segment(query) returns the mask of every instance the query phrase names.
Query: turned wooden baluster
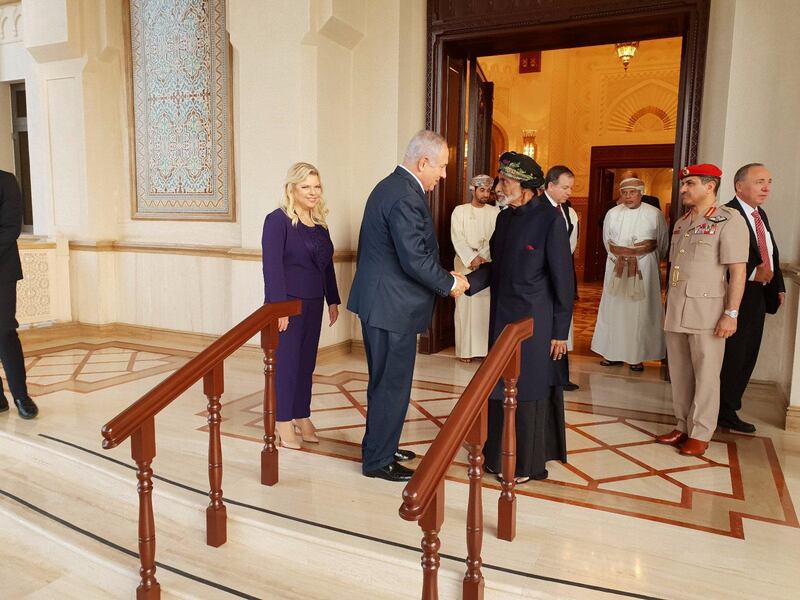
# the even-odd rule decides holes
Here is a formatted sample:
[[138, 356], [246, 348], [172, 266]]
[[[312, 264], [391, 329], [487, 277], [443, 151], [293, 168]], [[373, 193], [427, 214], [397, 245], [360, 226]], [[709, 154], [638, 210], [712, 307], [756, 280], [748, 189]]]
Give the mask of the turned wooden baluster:
[[131, 441], [131, 455], [137, 466], [137, 472], [139, 503], [138, 543], [140, 559], [140, 583], [136, 592], [137, 600], [155, 600], [160, 599], [160, 585], [155, 576], [155, 550], [156, 546], [155, 529], [152, 501], [152, 470], [150, 466], [155, 454], [155, 434], [154, 419], [151, 418], [144, 422], [141, 428], [132, 434]]
[[438, 571], [440, 564], [439, 550], [441, 545], [438, 535], [444, 519], [444, 479], [439, 484], [436, 492], [427, 509], [419, 521], [423, 534], [421, 545], [423, 552], [421, 563], [423, 574], [422, 600], [438, 600]]
[[275, 432], [276, 395], [275, 372], [275, 355], [278, 344], [279, 333], [277, 320], [273, 320], [261, 333], [261, 346], [264, 353], [264, 365], [265, 385], [263, 405], [264, 440], [264, 446], [261, 453], [261, 484], [270, 486], [277, 483], [279, 474], [278, 451], [275, 443], [276, 439]]
[[469, 466], [468, 470], [469, 484], [469, 490], [466, 537], [467, 545], [466, 572], [464, 577], [462, 599], [467, 600], [482, 600], [484, 596], [484, 580], [481, 570], [482, 563], [481, 554], [483, 535], [483, 512], [482, 497], [483, 457], [482, 450], [487, 437], [488, 413], [488, 405], [484, 405], [466, 439], [469, 456]]
[[226, 515], [226, 508], [222, 500], [223, 493], [221, 488], [223, 471], [221, 439], [220, 435], [221, 415], [221, 406], [220, 399], [224, 389], [223, 363], [220, 363], [205, 375], [203, 381], [204, 393], [208, 399], [208, 420], [209, 434], [208, 471], [210, 490], [209, 495], [210, 503], [206, 510], [207, 532], [207, 545], [218, 547], [225, 543], [227, 538]]
[[498, 538], [508, 541], [514, 541], [516, 526], [516, 499], [514, 491], [515, 483], [516, 451], [516, 420], [517, 390], [516, 385], [520, 370], [520, 351], [518, 347], [503, 373], [504, 385], [504, 414], [502, 448], [502, 490], [498, 503]]

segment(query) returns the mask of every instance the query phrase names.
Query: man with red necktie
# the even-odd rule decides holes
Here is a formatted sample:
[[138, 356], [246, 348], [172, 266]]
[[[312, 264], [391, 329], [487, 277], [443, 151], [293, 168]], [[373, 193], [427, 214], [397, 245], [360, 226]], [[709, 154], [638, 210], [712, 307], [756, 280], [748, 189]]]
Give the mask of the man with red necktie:
[[739, 211], [748, 225], [750, 241], [747, 268], [747, 282], [740, 307], [741, 319], [736, 333], [726, 340], [725, 354], [721, 374], [720, 410], [718, 420], [718, 426], [746, 433], [753, 433], [756, 429], [754, 425], [741, 419], [736, 412], [742, 407], [742, 397], [754, 369], [758, 357], [766, 313], [775, 314], [784, 301], [785, 287], [780, 267], [779, 254], [765, 211], [761, 207], [770, 195], [772, 180], [770, 171], [761, 163], [751, 163], [741, 167], [734, 176], [735, 198], [726, 205]]

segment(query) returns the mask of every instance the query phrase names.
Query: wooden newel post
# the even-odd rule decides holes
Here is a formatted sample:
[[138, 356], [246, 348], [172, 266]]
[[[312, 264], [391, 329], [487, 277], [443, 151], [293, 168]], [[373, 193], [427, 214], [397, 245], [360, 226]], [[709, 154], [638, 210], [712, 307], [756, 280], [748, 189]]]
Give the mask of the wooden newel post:
[[220, 401], [224, 388], [223, 363], [219, 363], [212, 370], [205, 374], [203, 381], [204, 394], [208, 397], [208, 422], [209, 432], [208, 473], [210, 490], [209, 494], [210, 502], [206, 510], [207, 538], [207, 545], [218, 547], [225, 543], [227, 538], [226, 515], [226, 508], [222, 500], [223, 493], [221, 488], [223, 471], [220, 429], [221, 423], [221, 405]]
[[152, 470], [150, 466], [155, 454], [155, 432], [154, 419], [151, 418], [144, 422], [141, 428], [132, 434], [131, 441], [131, 455], [137, 466], [137, 472], [139, 503], [138, 543], [140, 559], [140, 583], [136, 590], [137, 600], [160, 600], [160, 585], [155, 576], [155, 550], [156, 546], [155, 529], [152, 501]]
[[279, 336], [277, 319], [274, 319], [261, 333], [261, 346], [264, 353], [264, 365], [265, 385], [263, 405], [264, 439], [264, 446], [261, 452], [261, 484], [270, 486], [276, 484], [279, 478], [279, 472], [278, 451], [275, 443], [276, 439], [275, 432], [276, 399], [275, 359]]
[[483, 459], [482, 450], [487, 437], [488, 413], [488, 405], [485, 403], [466, 439], [469, 457], [468, 475], [469, 479], [469, 493], [467, 515], [466, 541], [467, 545], [466, 572], [463, 580], [462, 595], [463, 600], [482, 600], [484, 596], [484, 580], [481, 570], [482, 563], [481, 554], [483, 535], [483, 514], [482, 495]]
[[502, 447], [502, 489], [498, 504], [498, 538], [508, 541], [514, 541], [516, 526], [516, 499], [514, 491], [515, 483], [516, 451], [516, 422], [517, 390], [516, 385], [520, 370], [520, 347], [518, 346], [511, 358], [503, 374], [504, 384], [504, 417]]
[[423, 574], [422, 600], [438, 600], [438, 572], [440, 564], [439, 550], [441, 545], [438, 535], [444, 519], [444, 479], [439, 484], [436, 492], [428, 507], [419, 522], [423, 535], [421, 545], [423, 552], [421, 562]]

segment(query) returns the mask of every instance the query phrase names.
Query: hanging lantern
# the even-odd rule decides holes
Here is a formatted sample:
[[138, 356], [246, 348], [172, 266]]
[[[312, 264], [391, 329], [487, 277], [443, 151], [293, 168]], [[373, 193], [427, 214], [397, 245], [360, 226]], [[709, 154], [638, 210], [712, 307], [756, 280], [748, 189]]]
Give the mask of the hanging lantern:
[[522, 153], [535, 160], [537, 151], [536, 136], [537, 131], [534, 129], [526, 129], [522, 131], [523, 137], [523, 148]]
[[626, 72], [631, 60], [634, 56], [639, 45], [639, 41], [632, 41], [628, 42], [615, 43], [616, 52], [624, 67]]

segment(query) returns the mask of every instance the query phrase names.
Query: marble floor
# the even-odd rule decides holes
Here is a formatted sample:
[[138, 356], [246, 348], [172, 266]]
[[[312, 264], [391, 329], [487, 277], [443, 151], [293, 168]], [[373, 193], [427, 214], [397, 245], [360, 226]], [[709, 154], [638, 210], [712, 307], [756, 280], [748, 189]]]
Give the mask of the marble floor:
[[[602, 368], [596, 357], [572, 356], [572, 378], [581, 389], [566, 395], [568, 464], [549, 463], [550, 479], [518, 486], [517, 538], [511, 543], [496, 540], [496, 500], [500, 486], [488, 475], [484, 480], [486, 531], [483, 552], [486, 598], [786, 599], [800, 597], [800, 531], [795, 504], [800, 495], [800, 435], [781, 430], [782, 407], [772, 386], [755, 384], [748, 388], [743, 415], [759, 427], [756, 436], [718, 431], [705, 458], [691, 458], [654, 443], [654, 435], [671, 429], [669, 385], [659, 379], [658, 364], [634, 374], [625, 367]], [[224, 471], [223, 487], [229, 514], [228, 543], [217, 549], [204, 546], [204, 510], [207, 503], [206, 400], [197, 384], [158, 416], [154, 498], [158, 541], [159, 578], [166, 598], [417, 598], [420, 592], [419, 528], [398, 518], [402, 485], [362, 478], [358, 461], [366, 404], [366, 364], [357, 352], [325, 361], [315, 372], [313, 415], [322, 443], [280, 453], [281, 481], [274, 487], [260, 486], [262, 365], [257, 352], [244, 349], [226, 362], [225, 392], [222, 399]], [[100, 426], [195, 354], [198, 346], [168, 338], [115, 335], [25, 342], [30, 388], [42, 409], [39, 419], [23, 422], [13, 410], [0, 415], [0, 539], [2, 598], [130, 598], [137, 582], [135, 481], [128, 443], [109, 452], [101, 449]], [[401, 445], [423, 455], [479, 364], [463, 364], [445, 353], [419, 359]], [[465, 554], [466, 460], [462, 452], [448, 471], [442, 545], [441, 598], [458, 598]]]

